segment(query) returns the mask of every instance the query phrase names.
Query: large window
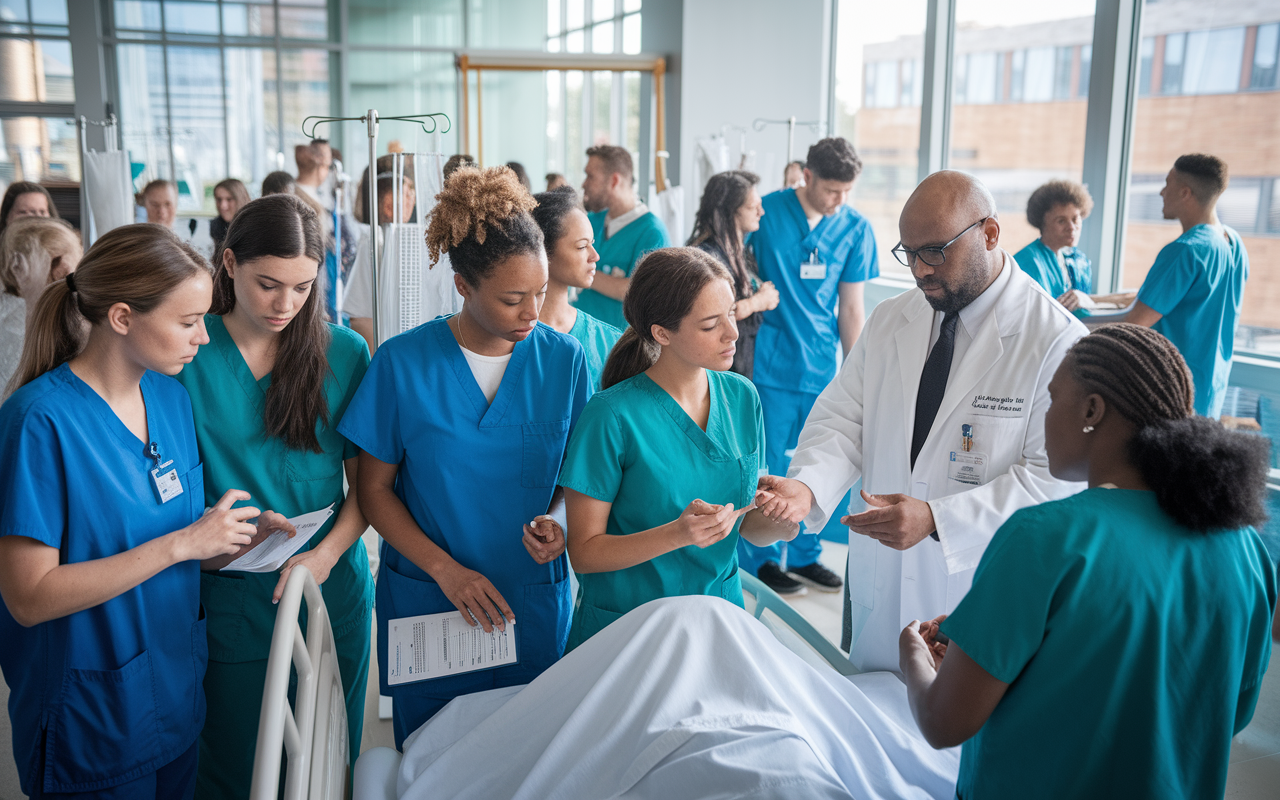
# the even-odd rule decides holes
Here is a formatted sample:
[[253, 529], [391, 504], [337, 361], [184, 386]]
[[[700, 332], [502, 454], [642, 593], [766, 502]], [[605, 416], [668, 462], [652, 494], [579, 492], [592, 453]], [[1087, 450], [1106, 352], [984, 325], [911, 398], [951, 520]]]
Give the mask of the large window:
[[132, 160], [139, 185], [156, 178], [174, 179], [179, 188], [179, 209], [190, 212], [213, 213], [212, 186], [225, 177], [237, 177], [255, 187], [271, 169], [294, 169], [292, 147], [305, 141], [300, 124], [306, 115], [331, 113], [335, 67], [329, 48], [308, 47], [306, 42], [329, 39], [330, 12], [325, 0], [218, 2], [210, 0], [114, 0], [112, 17], [122, 141]]
[[872, 6], [860, 0], [842, 0], [839, 7], [836, 73], [836, 133], [850, 139], [865, 164], [850, 202], [870, 221], [876, 235], [881, 273], [908, 273], [888, 251], [898, 242], [898, 215], [917, 182], [922, 82], [923, 33], [925, 24], [926, 0], [911, 0], [894, 5]]
[[[62, 183], [69, 187], [80, 180], [80, 165], [70, 104], [75, 101], [66, 0], [0, 0], [0, 100], [7, 110], [0, 117], [0, 187], [18, 179], [42, 182], [54, 189], [55, 199], [61, 203], [62, 196], [56, 191]], [[59, 105], [65, 107], [67, 116], [49, 116]], [[64, 211], [75, 208], [72, 200]]]
[[1176, 157], [1184, 153], [1207, 151], [1227, 161], [1231, 176], [1229, 188], [1217, 205], [1220, 220], [1240, 232], [1252, 263], [1236, 342], [1243, 349], [1280, 353], [1280, 275], [1273, 268], [1280, 260], [1280, 88], [1276, 82], [1277, 31], [1280, 27], [1280, 4], [1225, 3], [1221, 13], [1213, 18], [1230, 24], [1189, 29], [1187, 19], [1208, 19], [1186, 13], [1196, 5], [1190, 1], [1147, 3], [1144, 9], [1139, 98], [1135, 117], [1130, 188], [1121, 285], [1128, 288], [1138, 288], [1160, 249], [1182, 233], [1176, 221], [1164, 221], [1160, 191]]
[[1002, 226], [1002, 246], [1014, 253], [1040, 235], [1026, 220], [1026, 204], [1031, 192], [1050, 179], [1082, 179], [1088, 83], [1091, 70], [1094, 0], [1067, 0], [1053, 4], [1023, 3], [1006, 0], [958, 0], [956, 9], [957, 29], [955, 48], [950, 166], [972, 172], [983, 180], [995, 196]]

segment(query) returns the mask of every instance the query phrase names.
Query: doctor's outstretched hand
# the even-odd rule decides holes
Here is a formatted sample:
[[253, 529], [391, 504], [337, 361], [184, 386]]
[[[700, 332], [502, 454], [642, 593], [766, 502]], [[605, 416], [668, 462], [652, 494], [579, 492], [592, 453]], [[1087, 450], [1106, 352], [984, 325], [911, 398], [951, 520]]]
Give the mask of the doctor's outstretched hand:
[[854, 532], [878, 540], [883, 544], [897, 550], [906, 550], [920, 542], [936, 530], [936, 526], [931, 509], [927, 502], [902, 494], [871, 495], [861, 490], [861, 496], [870, 508], [864, 512], [843, 517], [841, 522]]
[[551, 515], [539, 515], [530, 523], [523, 525], [524, 534], [521, 542], [537, 564], [546, 564], [558, 558], [566, 549], [566, 539], [560, 524]]
[[757, 506], [764, 515], [774, 520], [785, 521], [798, 524], [808, 516], [815, 501], [813, 493], [806, 484], [797, 480], [771, 475], [762, 475], [758, 480]]

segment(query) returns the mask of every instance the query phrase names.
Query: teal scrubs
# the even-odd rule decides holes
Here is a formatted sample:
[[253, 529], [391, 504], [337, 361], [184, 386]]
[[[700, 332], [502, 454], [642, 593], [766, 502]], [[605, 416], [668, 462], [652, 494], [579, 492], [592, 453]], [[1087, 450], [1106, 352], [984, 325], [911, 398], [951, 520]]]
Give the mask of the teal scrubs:
[[[642, 256], [650, 251], [672, 245], [664, 223], [650, 211], [629, 223], [609, 237], [605, 235], [607, 209], [588, 214], [592, 225], [595, 239], [595, 248], [599, 254], [598, 271], [620, 277], [629, 277]], [[628, 325], [623, 314], [621, 302], [591, 289], [586, 289], [580, 293], [574, 304], [577, 308], [586, 311], [594, 317], [623, 331]]]
[[[564, 487], [612, 504], [605, 533], [620, 536], [658, 527], [676, 520], [694, 499], [743, 508], [753, 501], [760, 472], [764, 469], [764, 431], [759, 402], [753, 384], [735, 373], [707, 371], [711, 402], [706, 431], [699, 427], [667, 392], [642, 373], [592, 396], [570, 441], [559, 483]], [[739, 537], [737, 524], [730, 535], [710, 547], [687, 546], [632, 567], [614, 572], [579, 574], [580, 589], [569, 640], [570, 650], [626, 613], [651, 600], [678, 595], [711, 595], [743, 605], [735, 548]]]
[[621, 336], [621, 330], [597, 319], [579, 308], [574, 325], [567, 333], [582, 344], [593, 390], [599, 390], [604, 366], [613, 347]]
[[[333, 506], [334, 513], [300, 552], [319, 544], [335, 524], [345, 498], [343, 461], [358, 454], [356, 448], [335, 430], [369, 365], [368, 347], [362, 338], [348, 329], [330, 325], [331, 340], [326, 355], [329, 370], [323, 387], [330, 421], [316, 424], [322, 453], [294, 450], [265, 431], [264, 409], [271, 373], [256, 381], [219, 315], [205, 316], [210, 341], [179, 376], [191, 396], [200, 451], [204, 464], [204, 505], [213, 506], [228, 489], [242, 489], [252, 496], [245, 504], [291, 517]], [[271, 601], [279, 573], [202, 572], [201, 597], [207, 611], [210, 664], [204, 684], [211, 708], [200, 741], [198, 797], [246, 797], [250, 786], [263, 688], [277, 608]], [[337, 655], [345, 692], [351, 760], [359, 754], [369, 665], [373, 584], [365, 545], [358, 539], [337, 561], [321, 589], [335, 633]]]
[[[759, 389], [769, 447], [768, 462], [775, 474], [785, 475], [790, 459], [783, 454], [795, 450], [801, 428], [820, 392], [835, 378], [840, 343], [838, 325], [838, 284], [863, 282], [879, 276], [875, 237], [868, 219], [845, 204], [811, 228], [793, 188], [767, 194], [762, 201], [765, 212], [751, 240], [761, 280], [773, 282], [781, 297], [778, 307], [762, 313], [759, 331], [756, 337], [752, 379]], [[743, 568], [754, 575], [765, 562], [786, 562], [789, 569], [817, 563], [822, 549], [817, 532], [803, 532], [792, 541], [760, 549], [743, 540], [738, 547]], [[810, 261], [826, 266], [816, 271]]]
[[[30, 627], [21, 627], [0, 604], [0, 668], [8, 685], [13, 752], [22, 793], [36, 798], [53, 792], [113, 796], [151, 789], [153, 797], [190, 797], [193, 774], [183, 767], [175, 777], [167, 766], [188, 764], [207, 709], [201, 685], [207, 659], [204, 615], [200, 613], [198, 563], [191, 560], [168, 567], [142, 583], [97, 606]], [[172, 378], [147, 371], [140, 380], [150, 440], [181, 483], [182, 493], [161, 504], [150, 473], [158, 464], [102, 398], [64, 364], [18, 389], [0, 408], [0, 528], [0, 536], [22, 536], [60, 550], [60, 563], [80, 563], [119, 554], [192, 524], [205, 510], [202, 474], [187, 392]]]
[[398, 465], [395, 492], [424, 534], [464, 567], [484, 574], [508, 603], [515, 616], [517, 664], [393, 686], [387, 684], [388, 621], [457, 610], [431, 576], [384, 541], [376, 588], [380, 690], [393, 699], [393, 730], [397, 749], [404, 739], [457, 695], [529, 683], [562, 656], [572, 611], [566, 556], [538, 565], [522, 545], [523, 525], [549, 509], [569, 434], [591, 392], [583, 349], [576, 340], [541, 323], [515, 346], [492, 403], [488, 403], [447, 323], [444, 316], [389, 339], [380, 347], [338, 430], [360, 448], [384, 463]]
[[1137, 299], [1164, 316], [1153, 326], [1178, 348], [1190, 368], [1195, 386], [1195, 409], [1198, 414], [1215, 418], [1221, 416], [1234, 348], [1234, 338], [1249, 270], [1248, 256], [1239, 234], [1229, 227], [1202, 225], [1193, 227], [1161, 250], [1138, 292]]
[[960, 798], [1222, 798], [1233, 735], [1244, 728], [1252, 716], [1269, 658], [1271, 613], [1277, 597], [1276, 574], [1261, 540], [1252, 528], [1203, 534], [1184, 529], [1160, 509], [1153, 493], [1099, 488], [1018, 512], [996, 532], [977, 569], [971, 589], [940, 629], [984, 670], [1010, 687], [981, 730], [963, 746], [957, 793]]
[[1061, 252], [1062, 259], [1039, 238], [1014, 254], [1020, 268], [1047, 291], [1055, 299], [1062, 297], [1066, 292], [1073, 289], [1086, 293], [1092, 293], [1091, 264], [1086, 254], [1078, 248], [1072, 247], [1066, 248]]

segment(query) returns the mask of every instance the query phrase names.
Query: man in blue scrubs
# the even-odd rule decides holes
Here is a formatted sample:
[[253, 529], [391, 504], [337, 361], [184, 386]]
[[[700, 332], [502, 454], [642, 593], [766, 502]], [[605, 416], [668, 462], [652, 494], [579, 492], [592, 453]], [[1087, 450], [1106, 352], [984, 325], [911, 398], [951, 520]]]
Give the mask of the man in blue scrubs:
[[582, 186], [583, 201], [594, 232], [594, 246], [599, 255], [596, 275], [591, 287], [580, 292], [574, 306], [623, 331], [629, 326], [622, 312], [622, 302], [630, 282], [630, 275], [641, 256], [648, 252], [671, 244], [668, 232], [662, 221], [638, 200], [634, 183], [632, 158], [625, 148], [612, 145], [598, 145], [587, 149], [586, 177]]
[[1160, 251], [1124, 321], [1151, 327], [1171, 340], [1182, 354], [1191, 371], [1195, 389], [1195, 409], [1198, 414], [1215, 418], [1221, 415], [1234, 347], [1234, 337], [1249, 269], [1248, 256], [1239, 234], [1219, 221], [1215, 204], [1228, 185], [1228, 165], [1214, 155], [1190, 154], [1179, 157], [1168, 174], [1162, 195], [1164, 219], [1178, 219], [1184, 233]]
[[[769, 194], [763, 200], [765, 213], [752, 240], [761, 280], [773, 282], [782, 297], [777, 309], [765, 312], [757, 339], [753, 379], [760, 395], [766, 431], [766, 462], [773, 474], [786, 475], [799, 433], [819, 394], [835, 376], [837, 368], [837, 340], [847, 356], [864, 323], [863, 282], [879, 275], [875, 239], [869, 222], [845, 202], [863, 166], [851, 143], [840, 137], [822, 139], [809, 149], [804, 167], [804, 184]], [[780, 594], [800, 594], [806, 584], [822, 591], [840, 591], [842, 579], [819, 563], [821, 544], [817, 531], [803, 532], [790, 543], [760, 549], [744, 541], [739, 544], [740, 564]], [[784, 546], [786, 551], [786, 573], [782, 567]]]

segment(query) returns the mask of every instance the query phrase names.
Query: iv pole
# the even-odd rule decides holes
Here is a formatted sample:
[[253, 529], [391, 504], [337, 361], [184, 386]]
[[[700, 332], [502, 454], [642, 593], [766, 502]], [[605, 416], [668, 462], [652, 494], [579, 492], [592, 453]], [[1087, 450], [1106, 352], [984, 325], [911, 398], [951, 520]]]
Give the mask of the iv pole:
[[376, 109], [368, 109], [365, 115], [356, 117], [307, 116], [302, 123], [302, 133], [310, 139], [314, 139], [317, 126], [322, 124], [346, 121], [357, 121], [366, 123], [369, 153], [368, 180], [366, 187], [368, 202], [367, 210], [370, 227], [370, 261], [372, 277], [372, 312], [373, 335], [375, 344], [381, 344], [379, 322], [379, 283], [377, 234], [379, 222], [377, 211], [377, 140], [380, 121], [405, 121], [417, 123], [427, 135], [435, 133], [439, 127], [438, 118], [444, 120], [440, 133], [447, 133], [451, 128], [449, 117], [442, 113], [381, 117]]
[[781, 120], [776, 120], [757, 118], [753, 123], [753, 128], [758, 132], [763, 131], [766, 126], [776, 124], [786, 124], [788, 128], [787, 162], [793, 161], [795, 129], [797, 125], [803, 125], [809, 127], [816, 135], [822, 125], [821, 121], [798, 122], [794, 115], [787, 119]]

